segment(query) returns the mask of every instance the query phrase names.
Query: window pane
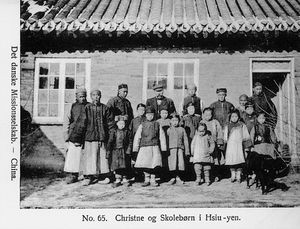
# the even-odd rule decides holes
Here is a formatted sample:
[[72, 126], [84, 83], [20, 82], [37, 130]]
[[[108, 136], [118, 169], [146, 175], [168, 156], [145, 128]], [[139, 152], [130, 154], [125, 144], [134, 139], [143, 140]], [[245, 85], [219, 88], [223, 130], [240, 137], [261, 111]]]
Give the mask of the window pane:
[[174, 66], [174, 75], [177, 76], [183, 76], [183, 64], [181, 63], [175, 63]]
[[50, 81], [50, 83], [49, 88], [52, 89], [58, 89], [59, 87], [59, 77], [49, 77]]
[[54, 117], [58, 116], [58, 104], [49, 104], [49, 116], [51, 117], [55, 116]]
[[50, 75], [59, 75], [59, 63], [50, 63]]
[[75, 64], [73, 63], [66, 63], [65, 74], [68, 75], [75, 75]]
[[49, 102], [52, 103], [57, 103], [58, 101], [58, 90], [50, 90], [49, 95]]
[[38, 104], [38, 116], [48, 116], [48, 108], [47, 104]]
[[168, 74], [168, 65], [165, 63], [159, 63], [158, 66], [158, 75], [161, 76], [167, 76]]
[[38, 93], [38, 103], [47, 103], [48, 101], [48, 90], [39, 90]]
[[149, 76], [152, 77], [157, 75], [156, 68], [157, 65], [154, 63], [149, 63], [148, 66], [148, 78]]
[[66, 77], [66, 81], [65, 86], [66, 89], [74, 89], [75, 81], [73, 77]]
[[194, 64], [192, 63], [186, 63], [185, 66], [185, 76], [194, 76]]
[[76, 75], [78, 76], [81, 75], [79, 76], [84, 76], [85, 74], [85, 63], [77, 63], [76, 66]]
[[48, 87], [48, 77], [39, 77], [39, 89], [47, 89]]
[[65, 90], [65, 103], [74, 103], [75, 101], [75, 90]]
[[49, 65], [46, 63], [40, 63], [39, 66], [39, 74], [42, 75], [48, 75], [49, 69]]
[[183, 79], [181, 76], [180, 78], [176, 77], [174, 79], [174, 89], [183, 89]]
[[156, 77], [148, 77], [147, 82], [147, 89], [152, 89], [154, 84], [156, 81]]
[[83, 77], [77, 77], [76, 80], [76, 88], [84, 88], [85, 86], [85, 78]]

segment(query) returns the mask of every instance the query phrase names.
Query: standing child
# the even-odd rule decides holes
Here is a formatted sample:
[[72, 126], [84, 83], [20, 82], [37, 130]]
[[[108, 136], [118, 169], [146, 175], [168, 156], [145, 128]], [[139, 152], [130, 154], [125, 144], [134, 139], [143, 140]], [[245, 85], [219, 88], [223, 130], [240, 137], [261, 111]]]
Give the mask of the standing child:
[[251, 102], [247, 102], [245, 106], [245, 112], [242, 117], [241, 115], [241, 119], [246, 125], [249, 133], [250, 133], [252, 129], [255, 125], [257, 121], [257, 118], [255, 113], [254, 112], [254, 106]]
[[179, 124], [180, 119], [179, 115], [175, 114], [171, 114], [171, 126], [167, 131], [167, 135], [169, 138], [168, 144], [170, 152], [169, 153], [168, 160], [168, 164], [171, 177], [169, 184], [173, 184], [178, 183], [184, 184], [183, 178], [183, 174], [185, 170], [185, 156], [189, 156], [190, 155], [188, 138], [184, 128], [180, 127]]
[[238, 110], [235, 110], [230, 113], [229, 118], [230, 121], [228, 125], [225, 126], [224, 133], [224, 140], [227, 145], [226, 150], [225, 165], [228, 165], [230, 167], [231, 175], [231, 182], [237, 181], [241, 183], [241, 178], [242, 168], [245, 162], [246, 154], [245, 156], [245, 151], [249, 149], [252, 145], [252, 143], [246, 125], [240, 121], [240, 114]]
[[[131, 141], [133, 144], [133, 140], [137, 130], [141, 123], [145, 121], [146, 120], [145, 113], [145, 108], [146, 108], [145, 104], [141, 103], [140, 102], [137, 106], [137, 117], [134, 118], [131, 122], [129, 126], [129, 130], [131, 131]], [[135, 162], [136, 158], [136, 155], [132, 155], [132, 158]]]
[[262, 113], [259, 113], [257, 118], [257, 122], [252, 129], [250, 133], [252, 141], [253, 141], [254, 145], [253, 151], [257, 152], [257, 153], [265, 155], [269, 155], [274, 159], [276, 159], [275, 148], [276, 140], [276, 136], [273, 130], [270, 126], [266, 124], [266, 120], [265, 113], [261, 112]]
[[195, 114], [197, 114], [201, 116], [202, 112], [202, 102], [200, 98], [196, 96], [196, 93], [197, 89], [196, 85], [192, 84], [189, 84], [187, 90], [188, 88], [188, 96], [184, 98], [183, 107], [183, 115], [187, 114], [188, 113], [187, 108], [189, 103], [193, 103], [195, 108]]
[[203, 169], [205, 179], [205, 183], [210, 186], [210, 174], [211, 166], [213, 162], [213, 158], [212, 155], [214, 151], [215, 145], [215, 143], [209, 132], [207, 131], [207, 127], [205, 123], [200, 123], [198, 127], [198, 130], [195, 135], [192, 141], [191, 148], [191, 152], [192, 158], [194, 165], [194, 170], [196, 175], [196, 179], [195, 184], [199, 186], [201, 179], [201, 175]]
[[116, 116], [115, 119], [117, 128], [110, 131], [110, 135], [107, 146], [107, 153], [106, 157], [110, 162], [110, 169], [114, 172], [115, 176], [115, 181], [112, 186], [117, 187], [121, 185], [121, 180], [123, 185], [127, 186], [127, 187], [131, 185], [128, 179], [129, 172], [131, 164], [131, 157], [130, 159], [131, 150], [130, 131], [127, 129], [125, 127], [126, 116]]
[[[157, 121], [160, 125], [160, 126], [163, 130], [166, 137], [166, 142], [168, 146], [168, 140], [169, 140], [167, 136], [167, 131], [171, 124], [171, 121], [169, 117], [168, 111], [166, 106], [162, 106], [160, 112], [160, 119], [157, 120]], [[162, 154], [162, 167], [160, 173], [159, 171], [159, 176], [161, 180], [167, 180], [169, 175], [168, 172], [169, 172], [168, 167], [168, 160], [169, 152], [166, 152]]]
[[225, 88], [218, 88], [216, 91], [218, 97], [218, 101], [215, 102], [210, 105], [210, 106], [213, 110], [214, 114], [214, 118], [219, 121], [220, 124], [223, 129], [228, 122], [228, 116], [230, 112], [234, 110], [234, 106], [230, 102], [226, 101], [227, 91], [227, 89]]
[[183, 126], [187, 134], [189, 141], [190, 144], [191, 142], [197, 129], [198, 125], [201, 120], [201, 116], [200, 115], [195, 113], [195, 107], [193, 103], [191, 101], [188, 105], [187, 103], [187, 114], [183, 116], [183, 121], [182, 119], [183, 125]]
[[80, 163], [82, 154], [82, 150], [84, 142], [85, 124], [85, 118], [86, 120], [85, 111], [85, 105], [87, 104], [86, 97], [86, 89], [76, 89], [76, 102], [72, 104], [70, 111], [67, 115], [66, 120], [64, 125], [65, 133], [65, 140], [68, 144], [68, 148], [65, 161], [64, 171], [70, 174], [67, 179], [67, 185], [78, 181], [78, 176], [80, 168]]
[[109, 110], [107, 106], [100, 102], [101, 96], [100, 90], [92, 90], [91, 95], [92, 103], [87, 104], [85, 108], [86, 116], [86, 123], [85, 142], [83, 158], [83, 174], [85, 178], [84, 185], [89, 185], [97, 182], [100, 174], [106, 178], [102, 182], [98, 182], [106, 184], [110, 182], [110, 180], [108, 176], [110, 171], [108, 161], [106, 158], [106, 152], [105, 143], [107, 142], [109, 135], [109, 130], [113, 128], [114, 125], [112, 113]]
[[207, 125], [207, 129], [210, 133], [212, 138], [214, 141], [216, 146], [214, 149], [213, 155], [212, 155], [214, 160], [213, 175], [215, 182], [221, 181], [220, 180], [222, 176], [222, 173], [225, 162], [224, 149], [223, 132], [220, 123], [215, 119], [213, 119], [213, 112], [212, 108], [208, 107], [203, 110], [203, 120], [199, 123], [203, 123]]
[[166, 140], [164, 132], [158, 123], [154, 119], [155, 110], [151, 107], [147, 107], [146, 112], [146, 121], [139, 126], [134, 138], [133, 147], [133, 151], [138, 153], [135, 165], [135, 168], [139, 168], [143, 170], [145, 178], [143, 186], [148, 186], [151, 184], [154, 186], [158, 186], [158, 183], [156, 181], [156, 169], [162, 166], [162, 162], [161, 151], [166, 151]]

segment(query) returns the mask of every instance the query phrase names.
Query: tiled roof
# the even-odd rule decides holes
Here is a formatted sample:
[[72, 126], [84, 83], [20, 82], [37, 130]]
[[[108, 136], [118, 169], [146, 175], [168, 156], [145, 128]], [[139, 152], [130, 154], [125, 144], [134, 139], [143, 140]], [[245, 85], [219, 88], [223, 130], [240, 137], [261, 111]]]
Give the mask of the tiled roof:
[[288, 31], [300, 33], [300, 0], [21, 0], [21, 31], [40, 31], [47, 33], [54, 31], [58, 33], [65, 31], [77, 33], [110, 33], [117, 32], [119, 35], [125, 32], [136, 33], [146, 33], [165, 34], [170, 35], [176, 32], [180, 33], [203, 34], [214, 33], [237, 32]]

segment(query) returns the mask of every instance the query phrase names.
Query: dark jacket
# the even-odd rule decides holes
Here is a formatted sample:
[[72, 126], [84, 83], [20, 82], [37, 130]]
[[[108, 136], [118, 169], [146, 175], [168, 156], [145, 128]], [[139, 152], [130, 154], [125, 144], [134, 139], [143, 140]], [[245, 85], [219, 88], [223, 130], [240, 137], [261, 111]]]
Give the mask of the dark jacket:
[[255, 128], [254, 141], [254, 145], [262, 143], [268, 143], [272, 144], [276, 143], [276, 137], [273, 131], [269, 126], [265, 124], [261, 124], [257, 123], [254, 128]]
[[187, 114], [187, 106], [191, 101], [194, 105], [195, 109], [195, 114], [201, 115], [202, 114], [201, 107], [201, 99], [199, 97], [195, 96], [188, 96], [184, 98], [183, 107], [183, 115]]
[[142, 126], [141, 138], [140, 147], [148, 146], [152, 146], [159, 145], [160, 130], [159, 123], [158, 123], [154, 121], [146, 121], [141, 124]]
[[171, 112], [172, 113], [176, 112], [176, 109], [173, 100], [169, 98], [163, 96], [161, 100], [161, 104], [159, 105], [158, 106], [157, 99], [158, 98], [154, 97], [149, 99], [147, 99], [146, 104], [147, 107], [150, 106], [153, 108], [154, 108], [155, 112], [154, 116], [154, 120], [156, 120], [160, 118], [160, 112], [161, 108], [166, 107], [170, 116]]
[[112, 113], [114, 117], [118, 115], [127, 115], [128, 117], [128, 121], [127, 119], [128, 126], [133, 118], [133, 110], [130, 102], [128, 99], [119, 97], [120, 96], [117, 96], [112, 98], [108, 101], [107, 106], [110, 110]]
[[85, 112], [87, 117], [86, 120], [86, 126], [85, 141], [99, 141], [106, 142], [108, 139], [109, 135], [109, 131], [113, 128], [114, 124], [113, 116], [108, 107], [105, 105], [101, 103], [97, 105], [90, 103], [85, 106]]
[[107, 146], [107, 151], [111, 153], [113, 150], [118, 149], [125, 149], [123, 150], [127, 153], [125, 154], [131, 154], [132, 144], [130, 140], [131, 136], [131, 135], [130, 131], [125, 129], [122, 130], [116, 129], [115, 128], [110, 131], [109, 138]]
[[143, 123], [146, 119], [146, 117], [144, 116], [138, 116], [133, 119], [132, 120], [129, 126], [129, 130], [132, 132], [131, 136], [132, 134], [132, 138], [134, 138], [134, 136], [137, 130], [141, 123]]
[[188, 114], [183, 116], [182, 124], [188, 137], [190, 142], [191, 142], [193, 138], [198, 127], [199, 123], [201, 120], [201, 116], [197, 114], [191, 115]]
[[246, 114], [248, 113], [243, 113], [243, 115], [241, 117], [241, 121], [243, 121], [246, 125], [249, 133], [250, 133], [252, 129], [255, 125], [257, 121], [257, 117], [256, 116], [254, 113], [252, 115]]
[[253, 95], [250, 99], [254, 105], [254, 109], [257, 114], [261, 112], [265, 113], [266, 121], [266, 123], [274, 129], [277, 123], [277, 112], [276, 108], [274, 104], [269, 97], [268, 97], [263, 93], [259, 94], [261, 95]]
[[222, 101], [217, 101], [213, 103], [209, 106], [213, 109], [214, 115], [214, 117], [213, 118], [218, 120], [222, 128], [224, 128], [224, 127], [228, 122], [229, 121], [228, 118], [229, 113], [234, 110], [234, 105], [229, 102], [225, 101], [221, 102]]
[[86, 115], [85, 111], [85, 107], [87, 103], [79, 103], [77, 102], [72, 104], [70, 112], [67, 116], [66, 124], [67, 126], [66, 135], [65, 140], [68, 141], [75, 143], [84, 143], [85, 129]]

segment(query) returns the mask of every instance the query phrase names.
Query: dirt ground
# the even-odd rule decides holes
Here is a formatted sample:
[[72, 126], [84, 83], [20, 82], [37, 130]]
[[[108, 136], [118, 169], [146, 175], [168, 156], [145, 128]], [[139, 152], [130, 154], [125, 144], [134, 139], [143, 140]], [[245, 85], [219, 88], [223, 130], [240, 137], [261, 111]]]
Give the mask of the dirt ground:
[[90, 186], [83, 186], [81, 182], [68, 185], [65, 182], [65, 178], [62, 172], [64, 162], [64, 158], [61, 151], [55, 148], [52, 142], [48, 140], [39, 129], [22, 142], [21, 167], [20, 208], [154, 208], [158, 207], [162, 208], [169, 207], [247, 207], [300, 207], [300, 174], [292, 174], [276, 180], [285, 184], [290, 187], [288, 191], [284, 192], [279, 189], [273, 191], [266, 195], [262, 195], [260, 190], [256, 190], [254, 186], [247, 190], [245, 182], [239, 184], [235, 183], [231, 183], [229, 179], [225, 179], [220, 182], [211, 184], [211, 186], [202, 185], [195, 187], [193, 182], [188, 182], [184, 185], [180, 185], [176, 184], [171, 186], [163, 182], [160, 187], [141, 187], [141, 183], [135, 183], [130, 187], [124, 187], [112, 188], [110, 184], [108, 185], [95, 184]]
[[[179, 207], [249, 207], [300, 207], [300, 174], [292, 174], [283, 178], [277, 179], [278, 182], [283, 182], [290, 187], [288, 191], [284, 192], [278, 188], [266, 195], [262, 195], [261, 190], [257, 190], [253, 185], [250, 189], [246, 189], [246, 183], [231, 183], [229, 179], [225, 179], [217, 183], [213, 183], [211, 186], [201, 185], [196, 187], [193, 182], [188, 182], [184, 185], [176, 184], [171, 186], [166, 183], [162, 183], [160, 187], [142, 187], [140, 183], [135, 183], [130, 187], [122, 187], [112, 188], [111, 185], [96, 184], [88, 186], [83, 186], [82, 181], [77, 183], [67, 185], [63, 177], [54, 178], [48, 183], [41, 186], [36, 190], [30, 194], [21, 201], [21, 208], [143, 208], [170, 207], [174, 208]], [[24, 193], [29, 182], [23, 182], [22, 188]], [[43, 183], [41, 179], [39, 183]]]

